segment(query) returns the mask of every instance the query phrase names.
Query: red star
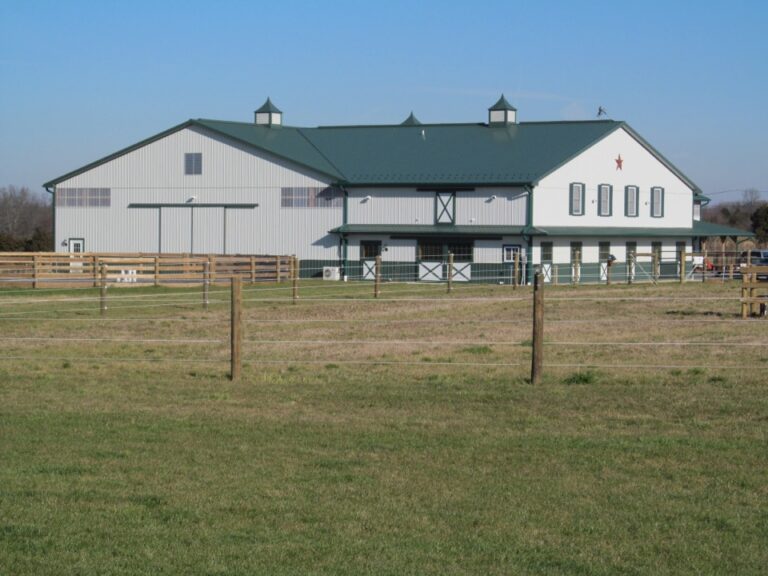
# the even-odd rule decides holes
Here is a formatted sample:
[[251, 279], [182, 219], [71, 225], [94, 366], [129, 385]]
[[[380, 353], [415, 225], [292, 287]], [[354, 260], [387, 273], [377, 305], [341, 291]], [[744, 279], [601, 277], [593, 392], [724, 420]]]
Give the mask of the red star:
[[622, 159], [620, 154], [619, 154], [617, 159], [615, 159], [616, 165], [616, 170], [623, 170], [623, 159]]

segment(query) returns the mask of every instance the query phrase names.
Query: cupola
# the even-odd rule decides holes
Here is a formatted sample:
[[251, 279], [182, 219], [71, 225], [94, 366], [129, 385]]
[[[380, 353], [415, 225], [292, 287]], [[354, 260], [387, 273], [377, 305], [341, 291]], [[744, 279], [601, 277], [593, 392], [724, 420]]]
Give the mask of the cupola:
[[406, 126], [412, 126], [421, 125], [422, 123], [417, 119], [413, 113], [412, 111], [409, 116], [401, 123], [401, 125]]
[[266, 101], [261, 107], [255, 111], [255, 122], [257, 125], [272, 126], [278, 126], [282, 125], [282, 111], [277, 108], [268, 97]]
[[502, 94], [499, 100], [491, 107], [489, 109], [488, 123], [492, 126], [500, 126], [517, 123], [516, 116], [517, 111], [505, 98], [503, 94]]

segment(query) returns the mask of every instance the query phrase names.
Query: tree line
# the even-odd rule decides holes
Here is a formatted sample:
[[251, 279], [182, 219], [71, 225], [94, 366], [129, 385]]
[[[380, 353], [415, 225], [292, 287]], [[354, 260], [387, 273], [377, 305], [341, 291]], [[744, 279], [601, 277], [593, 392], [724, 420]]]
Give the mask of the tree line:
[[12, 186], [0, 187], [0, 252], [21, 251], [50, 251], [54, 250], [53, 241], [53, 217], [51, 203], [51, 199], [48, 195], [36, 194], [26, 187], [19, 188]]
[[755, 189], [748, 189], [744, 191], [741, 201], [723, 202], [705, 207], [702, 211], [702, 220], [740, 229], [753, 231], [756, 235], [756, 242], [762, 245], [768, 243], [768, 202], [761, 201], [759, 191]]

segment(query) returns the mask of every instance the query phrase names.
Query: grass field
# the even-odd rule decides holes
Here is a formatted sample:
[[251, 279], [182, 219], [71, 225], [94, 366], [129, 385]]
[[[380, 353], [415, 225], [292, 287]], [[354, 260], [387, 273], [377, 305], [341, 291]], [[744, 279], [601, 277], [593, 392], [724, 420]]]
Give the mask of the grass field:
[[531, 291], [498, 286], [460, 286], [448, 297], [439, 286], [383, 285], [384, 299], [372, 302], [370, 285], [306, 284], [300, 302], [292, 306], [286, 286], [245, 287], [245, 364], [240, 382], [228, 381], [228, 290], [214, 288], [210, 311], [201, 310], [199, 289], [110, 288], [108, 314], [99, 317], [98, 290], [0, 292], [0, 574], [298, 574], [765, 574], [768, 556], [768, 320], [739, 321], [738, 284], [584, 287], [546, 287], [545, 370], [542, 385], [530, 386]]

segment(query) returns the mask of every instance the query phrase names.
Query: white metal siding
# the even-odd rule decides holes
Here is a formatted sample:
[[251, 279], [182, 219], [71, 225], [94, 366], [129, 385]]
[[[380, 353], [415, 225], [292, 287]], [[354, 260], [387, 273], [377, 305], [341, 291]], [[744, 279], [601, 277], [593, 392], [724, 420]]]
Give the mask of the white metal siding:
[[[157, 208], [127, 208], [130, 203], [184, 203], [194, 196], [192, 203], [257, 203], [257, 209], [227, 210], [227, 253], [294, 253], [304, 259], [338, 259], [338, 238], [327, 231], [342, 224], [342, 208], [281, 208], [281, 187], [325, 187], [330, 183], [328, 179], [285, 161], [189, 127], [60, 183], [57, 187], [111, 188], [111, 204], [110, 208], [56, 208], [56, 246], [60, 251], [62, 240], [74, 237], [86, 238], [87, 250], [109, 252], [158, 251]], [[224, 250], [224, 216], [221, 208], [195, 208], [194, 251], [202, 253], [216, 253]], [[189, 208], [163, 208], [162, 251], [187, 251], [191, 249], [192, 213]], [[202, 175], [184, 175], [184, 153], [202, 152]]]
[[[594, 145], [551, 174], [542, 179], [534, 191], [534, 204], [533, 225], [542, 227], [553, 226], [651, 227], [688, 228], [692, 226], [692, 190], [625, 130], [619, 129]], [[575, 182], [582, 182], [586, 185], [583, 217], [569, 215], [569, 185]], [[598, 187], [601, 183], [613, 185], [613, 208], [611, 217], [598, 217]], [[624, 192], [627, 185], [639, 186], [639, 212], [637, 217], [625, 217]], [[664, 187], [664, 216], [660, 218], [650, 217], [650, 193], [653, 186]], [[622, 169], [617, 169], [615, 160], [620, 153], [623, 160]]]
[[[419, 191], [414, 188], [383, 189], [379, 188], [356, 188], [349, 191], [348, 214], [349, 224], [411, 224], [430, 225], [435, 223], [435, 191]], [[456, 225], [525, 225], [527, 196], [521, 189], [507, 188], [480, 188], [474, 191], [456, 192]]]

